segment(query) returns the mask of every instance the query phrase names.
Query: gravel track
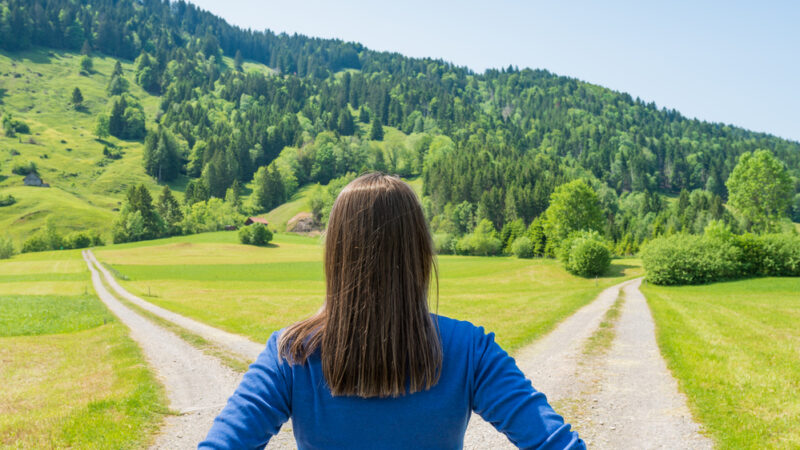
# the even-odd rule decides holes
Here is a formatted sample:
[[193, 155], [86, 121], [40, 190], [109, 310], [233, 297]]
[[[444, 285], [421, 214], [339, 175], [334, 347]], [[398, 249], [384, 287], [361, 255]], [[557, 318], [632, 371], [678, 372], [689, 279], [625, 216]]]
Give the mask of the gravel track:
[[214, 343], [241, 358], [245, 359], [248, 363], [253, 362], [264, 349], [266, 345], [254, 342], [242, 336], [227, 332], [186, 317], [152, 304], [132, 294], [122, 287], [106, 268], [97, 261], [91, 250], [87, 250], [88, 257], [93, 262], [103, 275], [108, 285], [121, 297], [161, 318], [171, 322], [200, 336], [209, 341]]
[[[700, 434], [700, 428], [694, 421], [657, 347], [653, 320], [644, 298], [638, 289], [641, 278], [606, 288], [597, 298], [565, 320], [546, 336], [516, 353], [515, 358], [519, 367], [533, 383], [535, 388], [545, 393], [551, 403], [578, 412], [580, 422], [577, 428], [590, 446], [600, 448], [712, 448], [712, 441]], [[186, 413], [169, 419], [154, 445], [158, 448], [190, 448], [203, 438], [214, 418], [237, 385], [241, 377], [172, 334], [147, 321], [117, 301], [105, 288], [91, 262], [95, 264], [118, 295], [162, 318], [189, 330], [247, 360], [254, 360], [264, 347], [243, 337], [223, 331], [156, 306], [126, 291], [88, 250], [84, 256], [92, 271], [92, 280], [101, 298], [108, 297], [124, 310], [121, 314], [137, 316], [130, 324], [115, 309], [109, 306], [131, 329], [131, 336], [141, 344], [150, 362], [163, 379], [170, 396], [171, 407]], [[616, 327], [617, 334], [608, 353], [594, 358], [584, 356], [584, 343], [598, 327], [605, 313], [615, 301], [621, 289], [625, 290], [626, 300]], [[473, 414], [466, 432], [464, 447], [468, 449], [515, 449], [506, 437], [477, 415]], [[296, 448], [291, 431], [291, 423], [287, 423], [267, 447], [273, 449]]]
[[[195, 448], [208, 432], [213, 421], [241, 380], [241, 375], [226, 367], [217, 359], [207, 355], [175, 335], [141, 316], [115, 298], [103, 285], [100, 274], [93, 263], [94, 259], [89, 251], [84, 251], [83, 256], [91, 273], [92, 283], [100, 299], [130, 330], [130, 335], [141, 347], [148, 363], [155, 371], [160, 382], [164, 385], [169, 402], [169, 408], [180, 413], [174, 417], [169, 415], [151, 447], [159, 449], [182, 449]], [[269, 448], [295, 448], [293, 437], [288, 431], [289, 427], [285, 426], [281, 433], [273, 439]]]
[[[532, 382], [534, 387], [545, 394], [551, 404], [577, 396], [584, 388], [575, 382], [575, 375], [578, 371], [579, 364], [583, 356], [583, 343], [598, 327], [605, 313], [615, 301], [621, 287], [632, 282], [628, 281], [605, 289], [591, 302], [560, 323], [554, 330], [542, 338], [518, 351], [514, 356], [519, 367]], [[477, 415], [473, 413], [465, 439], [465, 449], [511, 449], [515, 448], [506, 437]]]
[[624, 286], [625, 300], [616, 327], [616, 337], [605, 357], [594, 360], [582, 369], [582, 379], [593, 379], [589, 393], [578, 400], [585, 419], [580, 425], [580, 432], [589, 445], [595, 448], [619, 449], [624, 448], [651, 449], [713, 449], [712, 441], [700, 433], [701, 428], [693, 419], [687, 406], [685, 396], [679, 392], [677, 383], [669, 371], [657, 345], [653, 319], [645, 298], [639, 290], [641, 278]]

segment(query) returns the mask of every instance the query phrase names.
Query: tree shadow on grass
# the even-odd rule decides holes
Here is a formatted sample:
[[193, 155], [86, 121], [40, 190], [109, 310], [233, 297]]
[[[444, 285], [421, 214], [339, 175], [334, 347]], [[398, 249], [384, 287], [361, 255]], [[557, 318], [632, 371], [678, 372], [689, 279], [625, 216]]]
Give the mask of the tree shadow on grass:
[[625, 276], [625, 271], [639, 266], [637, 266], [626, 264], [621, 264], [612, 262], [608, 270], [601, 278], [620, 278]]
[[0, 88], [0, 105], [3, 105], [4, 103], [4, 98], [7, 94], [7, 89], [3, 88]]

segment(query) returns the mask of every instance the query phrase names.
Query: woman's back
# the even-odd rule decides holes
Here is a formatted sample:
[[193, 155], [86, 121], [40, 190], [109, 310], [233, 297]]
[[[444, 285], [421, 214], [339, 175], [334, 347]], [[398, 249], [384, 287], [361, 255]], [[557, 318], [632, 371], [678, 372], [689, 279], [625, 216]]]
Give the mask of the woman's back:
[[442, 372], [438, 383], [428, 390], [392, 398], [364, 398], [353, 396], [332, 396], [324, 377], [318, 352], [310, 356], [304, 364], [291, 364], [277, 355], [278, 332], [273, 334], [263, 352], [218, 418], [201, 448], [261, 448], [290, 416], [298, 448], [422, 448], [455, 449], [462, 447], [466, 427], [472, 411], [477, 412], [521, 448], [582, 448], [583, 444], [547, 403], [544, 395], [534, 390], [511, 358], [494, 341], [494, 337], [469, 323], [440, 316], [432, 316], [440, 331], [443, 354]]
[[473, 409], [520, 447], [565, 448], [584, 445], [522, 374], [513, 361], [483, 330], [471, 324], [429, 314], [431, 283], [437, 272], [431, 236], [419, 201], [412, 188], [397, 177], [374, 173], [361, 176], [345, 186], [333, 205], [326, 230], [324, 263], [326, 283], [325, 303], [318, 313], [273, 335], [214, 424], [202, 448], [260, 448], [291, 417], [299, 448], [461, 448], [469, 416]]

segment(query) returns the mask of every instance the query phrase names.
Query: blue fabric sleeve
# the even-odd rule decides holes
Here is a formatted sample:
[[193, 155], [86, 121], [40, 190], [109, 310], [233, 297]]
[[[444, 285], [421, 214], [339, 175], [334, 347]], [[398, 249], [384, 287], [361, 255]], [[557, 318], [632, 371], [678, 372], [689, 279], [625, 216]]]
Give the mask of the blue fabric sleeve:
[[535, 390], [530, 382], [517, 366], [515, 361], [494, 341], [494, 333], [484, 334], [483, 327], [477, 327], [474, 341], [474, 361], [476, 365], [474, 369], [472, 409], [501, 432], [505, 434], [511, 442], [519, 448], [532, 449], [585, 449], [585, 444], [564, 420], [549, 405], [544, 394]]
[[278, 332], [270, 337], [265, 349], [251, 366], [225, 407], [215, 420], [205, 440], [198, 445], [199, 449], [243, 449], [264, 448], [271, 437], [276, 434], [291, 415], [291, 379], [287, 362], [279, 357], [277, 347]]

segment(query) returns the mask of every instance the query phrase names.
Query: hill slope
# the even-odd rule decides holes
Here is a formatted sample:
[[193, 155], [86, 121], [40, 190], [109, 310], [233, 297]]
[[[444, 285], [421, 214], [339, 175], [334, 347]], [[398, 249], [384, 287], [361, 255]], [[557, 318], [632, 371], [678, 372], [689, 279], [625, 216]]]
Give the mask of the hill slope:
[[[242, 186], [252, 181], [259, 167], [270, 167], [279, 184], [259, 191], [252, 204], [253, 212], [267, 212], [291, 198], [298, 186], [329, 181], [350, 172], [377, 169], [408, 176], [421, 175], [427, 208], [435, 224], [452, 224], [457, 205], [469, 213], [459, 232], [469, 231], [481, 219], [489, 219], [498, 230], [519, 219], [525, 226], [545, 210], [555, 186], [576, 178], [586, 178], [600, 194], [608, 222], [605, 234], [611, 239], [641, 241], [659, 229], [702, 229], [704, 219], [724, 218], [719, 207], [727, 194], [724, 183], [741, 153], [766, 147], [786, 163], [795, 179], [800, 179], [800, 144], [731, 126], [686, 119], [681, 114], [602, 87], [538, 70], [510, 68], [477, 73], [439, 60], [409, 58], [393, 53], [371, 51], [356, 43], [242, 30], [189, 4], [139, 1], [0, 0], [0, 8], [11, 12], [0, 16], [0, 47], [8, 51], [0, 61], [3, 83], [2, 110], [31, 122], [34, 140], [41, 139], [51, 153], [44, 159], [42, 146], [0, 138], [1, 174], [9, 174], [15, 159], [34, 158], [47, 182], [85, 203], [88, 210], [112, 211], [126, 186], [141, 182], [155, 190], [155, 176], [181, 190], [191, 185], [191, 201], [223, 196], [236, 180]], [[78, 76], [78, 55], [35, 50], [17, 53], [33, 46], [98, 52], [136, 62], [123, 64], [131, 95], [144, 106], [151, 151], [142, 142], [107, 140], [124, 151], [124, 157], [99, 168], [103, 143], [93, 138], [94, 116], [110, 107], [103, 91], [114, 63], [108, 57], [96, 58], [95, 74]], [[667, 224], [653, 224], [657, 215], [668, 221], [667, 204], [659, 198], [684, 191], [706, 190], [709, 194], [695, 195], [691, 203], [706, 212], [715, 207], [703, 220], [675, 220]], [[17, 209], [0, 209], [0, 223], [7, 224], [15, 236], [25, 235], [45, 213], [30, 216], [28, 228], [17, 226], [20, 215], [36, 212], [21, 202]], [[67, 102], [74, 86], [84, 88], [88, 114], [71, 110]], [[102, 223], [109, 215], [98, 212], [88, 224], [64, 223], [73, 229]], [[0, 187], [18, 184], [18, 178], [7, 178]], [[11, 157], [13, 145], [19, 147], [21, 155]], [[261, 64], [239, 64], [247, 57]]]

